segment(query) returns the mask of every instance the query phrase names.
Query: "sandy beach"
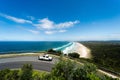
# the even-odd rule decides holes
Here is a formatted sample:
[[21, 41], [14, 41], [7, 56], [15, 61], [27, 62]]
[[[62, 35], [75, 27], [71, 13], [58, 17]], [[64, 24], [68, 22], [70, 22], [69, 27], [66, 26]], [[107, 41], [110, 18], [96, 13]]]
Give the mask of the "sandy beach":
[[81, 58], [91, 58], [91, 54], [90, 51], [91, 53], [90, 49], [89, 49], [80, 43], [78, 42], [72, 42], [74, 43], [70, 46], [64, 49], [63, 52], [65, 54], [71, 53], [75, 52], [79, 54]]

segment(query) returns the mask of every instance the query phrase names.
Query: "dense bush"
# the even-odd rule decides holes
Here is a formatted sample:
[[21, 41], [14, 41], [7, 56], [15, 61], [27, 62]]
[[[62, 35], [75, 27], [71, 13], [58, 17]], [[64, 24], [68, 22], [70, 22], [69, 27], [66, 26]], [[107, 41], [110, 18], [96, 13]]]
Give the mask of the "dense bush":
[[24, 64], [22, 68], [20, 69], [22, 70], [12, 70], [8, 69], [0, 70], [0, 80], [48, 80], [45, 78], [49, 78], [47, 76], [49, 75], [45, 72], [35, 71], [32, 70], [32, 65], [30, 64]]
[[16, 70], [12, 70], [14, 71], [11, 71], [5, 75], [5, 80], [18, 80], [19, 79], [19, 75], [18, 72], [20, 71]]
[[49, 76], [49, 74], [45, 72], [35, 71], [33, 71], [32, 78], [32, 80], [47, 80]]
[[91, 42], [81, 42], [82, 44], [91, 49], [91, 53], [93, 57], [93, 59], [92, 59], [95, 64], [102, 67], [109, 69], [113, 71], [118, 72], [120, 73], [120, 42], [118, 41], [107, 41], [99, 42], [101, 41], [96, 42], [92, 41], [94, 42], [89, 41]]
[[97, 71], [96, 72], [97, 67], [93, 64], [86, 64], [83, 66], [79, 66], [81, 65], [77, 64], [74, 62], [67, 60], [59, 60], [61, 61], [57, 63], [53, 68], [51, 74], [51, 78], [50, 76], [48, 80], [116, 80], [118, 79], [114, 79], [109, 77], [105, 77], [104, 74], [102, 77], [98, 77], [100, 76], [96, 73]]
[[31, 64], [24, 64], [22, 68], [21, 69], [21, 74], [20, 79], [23, 80], [32, 80], [32, 70], [33, 72], [32, 68], [33, 69]]
[[72, 58], [79, 58], [80, 55], [77, 53], [69, 53], [68, 56]]
[[52, 49], [48, 49], [50, 50], [47, 50], [47, 52], [55, 53], [56, 51]]
[[60, 62], [58, 62], [52, 70], [51, 75], [56, 77], [60, 77], [65, 80], [69, 80], [72, 79], [72, 74], [74, 70], [75, 66], [75, 64], [70, 61], [66, 61], [60, 60]]
[[60, 56], [62, 53], [61, 51], [56, 51], [52, 49], [50, 49], [46, 51], [48, 52], [46, 53], [56, 55]]
[[10, 69], [3, 69], [5, 70], [1, 70], [0, 73], [0, 80], [5, 80], [5, 76], [10, 72]]

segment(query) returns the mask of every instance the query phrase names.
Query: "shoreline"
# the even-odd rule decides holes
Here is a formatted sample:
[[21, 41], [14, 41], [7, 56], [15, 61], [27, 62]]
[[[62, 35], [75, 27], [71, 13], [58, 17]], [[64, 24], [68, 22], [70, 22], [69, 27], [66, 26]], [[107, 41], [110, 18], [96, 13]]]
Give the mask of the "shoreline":
[[89, 58], [90, 59], [92, 57], [91, 52], [91, 50], [82, 44], [78, 42], [73, 42], [73, 44], [67, 47], [62, 51], [64, 53], [62, 54], [66, 54], [69, 55], [67, 54], [75, 52], [78, 53], [80, 56], [80, 58]]
[[[89, 48], [86, 47], [82, 44], [80, 42], [71, 42], [65, 45], [64, 45], [62, 47], [58, 47], [58, 48], [63, 48], [64, 47], [64, 49], [63, 50], [61, 50], [63, 52], [63, 54], [69, 54], [69, 53], [75, 52], [78, 53], [80, 55], [80, 58], [87, 58], [90, 59], [93, 56], [91, 55], [91, 50]], [[20, 54], [19, 52], [15, 52], [15, 53], [6, 53], [6, 54], [0, 54], [0, 58], [5, 58], [5, 57], [14, 57], [14, 56], [27, 56], [27, 55], [32, 55], [33, 56], [35, 55], [36, 56], [37, 55], [43, 54], [46, 53], [46, 50], [43, 51], [37, 51], [37, 52], [21, 52]], [[68, 44], [71, 44], [68, 46]], [[55, 49], [55, 48], [52, 48]], [[56, 49], [57, 49], [57, 48]], [[56, 50], [55, 51], [56, 51]]]

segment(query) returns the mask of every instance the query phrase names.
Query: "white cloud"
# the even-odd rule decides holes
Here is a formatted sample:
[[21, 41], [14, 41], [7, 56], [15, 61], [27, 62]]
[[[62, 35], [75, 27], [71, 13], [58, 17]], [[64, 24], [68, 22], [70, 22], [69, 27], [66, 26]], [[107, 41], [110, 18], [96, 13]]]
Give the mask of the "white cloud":
[[62, 33], [68, 31], [66, 30], [60, 30], [58, 31]]
[[36, 24], [31, 21], [35, 19], [33, 16], [26, 16], [31, 20], [28, 20], [20, 18], [15, 17], [0, 13], [0, 17], [1, 16], [5, 18], [13, 21], [17, 23], [23, 23], [21, 24], [26, 23], [28, 23], [37, 28], [37, 32], [36, 30], [26, 30], [35, 34], [39, 34], [39, 30], [42, 30], [47, 34], [62, 33], [67, 31], [67, 28], [69, 28], [75, 25], [76, 24], [80, 23], [79, 22], [78, 20], [73, 21], [69, 21], [60, 23], [55, 23], [55, 22], [50, 20], [47, 18], [39, 19], [38, 23]]
[[55, 31], [45, 31], [45, 33], [51, 35], [49, 34], [53, 34], [57, 32]]
[[75, 25], [76, 24], [80, 22], [77, 20], [76, 21], [72, 21], [61, 23], [54, 25], [58, 28], [68, 28]]
[[32, 21], [19, 18], [18, 18], [4, 14], [0, 14], [0, 16], [4, 17], [17, 23], [28, 23], [32, 24]]
[[47, 29], [48, 30], [53, 29], [57, 29], [68, 28], [73, 26], [78, 23], [80, 22], [78, 20], [74, 21], [70, 21], [56, 24], [56, 23], [52, 21], [47, 18], [46, 18], [39, 20], [39, 23], [38, 24], [34, 24], [34, 26], [35, 26], [39, 29]]
[[43, 29], [41, 28], [46, 29], [53, 29], [54, 27], [54, 22], [49, 20], [48, 18], [44, 18], [44, 19], [39, 20], [39, 24], [34, 25], [37, 26], [38, 29]]
[[34, 34], [39, 34], [39, 31], [35, 30], [27, 30], [30, 32]]
[[63, 33], [67, 31], [68, 30], [48, 30], [50, 31], [45, 31], [45, 34], [52, 34], [59, 33]]
[[18, 27], [20, 29], [30, 32], [34, 34], [39, 34], [41, 32], [38, 30], [29, 29], [24, 26], [15, 26]]

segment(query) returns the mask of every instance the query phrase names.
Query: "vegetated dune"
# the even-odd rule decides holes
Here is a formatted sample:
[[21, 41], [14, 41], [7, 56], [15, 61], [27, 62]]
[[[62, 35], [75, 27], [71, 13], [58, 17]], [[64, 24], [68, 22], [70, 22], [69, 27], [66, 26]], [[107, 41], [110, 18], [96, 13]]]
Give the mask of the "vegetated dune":
[[67, 54], [75, 52], [79, 54], [81, 58], [91, 58], [91, 50], [86, 47], [80, 43], [78, 42], [72, 42], [74, 43], [70, 46], [65, 48], [63, 51], [64, 54]]

